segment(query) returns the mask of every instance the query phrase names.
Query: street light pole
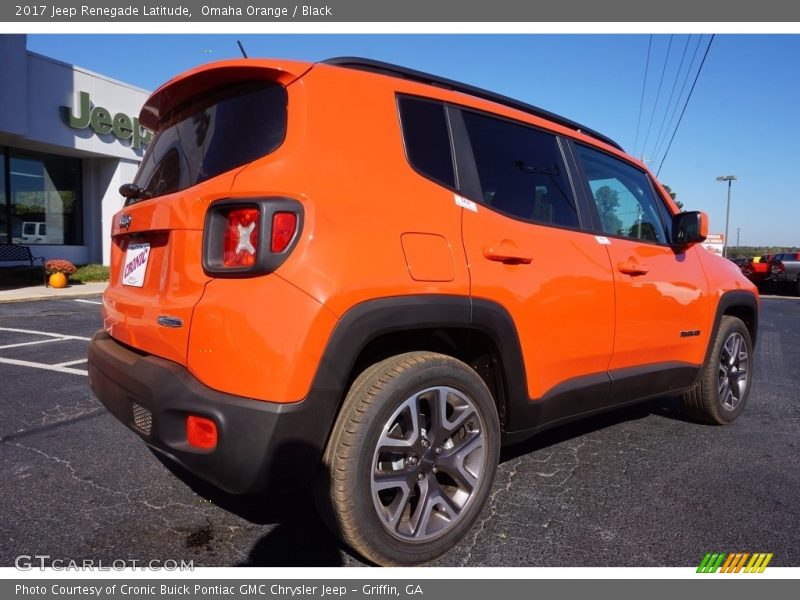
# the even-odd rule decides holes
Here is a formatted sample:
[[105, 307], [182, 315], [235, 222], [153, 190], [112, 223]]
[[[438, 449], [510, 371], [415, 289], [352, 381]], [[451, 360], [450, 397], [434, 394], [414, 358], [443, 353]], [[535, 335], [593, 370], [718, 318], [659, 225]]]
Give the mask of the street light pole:
[[727, 257], [727, 253], [729, 228], [730, 205], [731, 199], [731, 193], [732, 181], [737, 179], [737, 177], [732, 175], [725, 176], [721, 176], [715, 177], [717, 181], [728, 181], [727, 206], [725, 232], [725, 239], [723, 249], [723, 257]]

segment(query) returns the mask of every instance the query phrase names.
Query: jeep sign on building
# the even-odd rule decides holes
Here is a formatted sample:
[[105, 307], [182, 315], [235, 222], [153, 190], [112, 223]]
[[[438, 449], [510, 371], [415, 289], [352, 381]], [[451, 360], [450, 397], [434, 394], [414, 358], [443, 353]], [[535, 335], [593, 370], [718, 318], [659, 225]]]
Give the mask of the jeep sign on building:
[[25, 35], [0, 35], [0, 54], [3, 58], [3, 67], [0, 71], [0, 169], [0, 243], [11, 242], [34, 246], [33, 255], [49, 258], [64, 258], [76, 263], [109, 263], [111, 217], [123, 203], [117, 188], [132, 180], [153, 134], [138, 123], [139, 110], [150, 92], [93, 72], [27, 51]]

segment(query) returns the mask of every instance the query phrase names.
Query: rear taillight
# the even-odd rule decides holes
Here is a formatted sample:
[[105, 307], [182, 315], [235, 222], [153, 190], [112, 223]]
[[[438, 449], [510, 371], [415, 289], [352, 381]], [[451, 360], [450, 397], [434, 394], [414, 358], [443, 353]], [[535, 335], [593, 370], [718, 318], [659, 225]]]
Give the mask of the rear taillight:
[[297, 226], [297, 214], [290, 212], [278, 212], [273, 215], [272, 225], [271, 246], [271, 252], [276, 253], [283, 252], [287, 247], [294, 237]]
[[206, 217], [203, 246], [203, 267], [207, 274], [220, 277], [239, 277], [266, 274], [278, 268], [290, 254], [299, 239], [303, 224], [303, 205], [296, 200], [285, 198], [275, 198], [249, 199], [228, 199], [215, 202], [209, 207]]
[[259, 243], [259, 223], [260, 211], [256, 208], [231, 209], [227, 214], [226, 225], [223, 242], [223, 266], [228, 267], [248, 267], [256, 264], [256, 256]]
[[774, 262], [772, 265], [771, 269], [773, 273], [785, 273], [785, 267], [783, 263], [781, 262]]

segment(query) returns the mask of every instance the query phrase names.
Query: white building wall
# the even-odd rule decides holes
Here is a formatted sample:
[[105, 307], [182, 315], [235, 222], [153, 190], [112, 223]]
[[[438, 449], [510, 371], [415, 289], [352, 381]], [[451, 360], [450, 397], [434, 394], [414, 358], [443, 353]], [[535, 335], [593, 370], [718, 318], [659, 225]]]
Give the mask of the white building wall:
[[102, 199], [102, 215], [101, 219], [103, 235], [102, 238], [102, 258], [103, 264], [109, 264], [110, 260], [111, 242], [111, 238], [110, 234], [114, 215], [122, 208], [124, 200], [118, 192], [119, 187], [124, 184], [132, 182], [138, 169], [138, 163], [126, 160], [118, 160], [116, 163], [112, 176], [112, 184], [106, 189], [106, 193]]
[[121, 208], [123, 201], [117, 190], [121, 185], [132, 181], [145, 150], [131, 148], [131, 140], [119, 140], [112, 134], [97, 135], [91, 128], [79, 130], [68, 126], [62, 117], [61, 106], [67, 106], [76, 117], [80, 112], [80, 92], [88, 92], [93, 106], [106, 107], [112, 118], [117, 112], [136, 118], [148, 95], [149, 91], [25, 50], [26, 35], [0, 35], [0, 53], [3, 63], [0, 73], [0, 90], [15, 90], [13, 94], [0, 91], [0, 145], [45, 153], [82, 158], [83, 164], [83, 245], [32, 245], [32, 254], [48, 258], [63, 258], [76, 263], [101, 262], [108, 264], [110, 256], [110, 234], [113, 215]]

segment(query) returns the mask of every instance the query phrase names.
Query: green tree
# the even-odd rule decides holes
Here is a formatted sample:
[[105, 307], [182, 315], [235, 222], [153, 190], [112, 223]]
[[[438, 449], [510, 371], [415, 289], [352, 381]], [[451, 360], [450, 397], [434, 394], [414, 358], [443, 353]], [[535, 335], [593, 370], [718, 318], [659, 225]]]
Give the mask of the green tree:
[[680, 210], [683, 210], [684, 206], [684, 204], [676, 199], [677, 194], [671, 190], [671, 187], [667, 185], [662, 184], [664, 188]]
[[595, 193], [595, 197], [598, 210], [604, 231], [611, 234], [622, 235], [622, 223], [616, 214], [616, 210], [619, 206], [619, 193], [615, 190], [608, 186], [601, 186]]

